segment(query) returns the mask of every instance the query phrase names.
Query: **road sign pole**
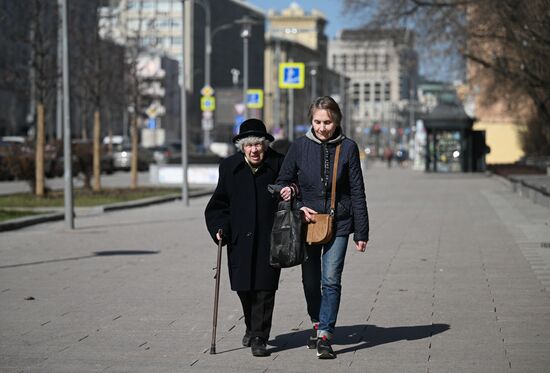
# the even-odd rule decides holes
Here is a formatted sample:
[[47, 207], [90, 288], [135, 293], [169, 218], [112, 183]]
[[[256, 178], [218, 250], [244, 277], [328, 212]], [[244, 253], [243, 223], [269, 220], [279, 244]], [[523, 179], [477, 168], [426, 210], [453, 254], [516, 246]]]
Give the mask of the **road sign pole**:
[[289, 91], [289, 99], [288, 118], [288, 138], [290, 142], [294, 141], [294, 89], [291, 88], [287, 91]]

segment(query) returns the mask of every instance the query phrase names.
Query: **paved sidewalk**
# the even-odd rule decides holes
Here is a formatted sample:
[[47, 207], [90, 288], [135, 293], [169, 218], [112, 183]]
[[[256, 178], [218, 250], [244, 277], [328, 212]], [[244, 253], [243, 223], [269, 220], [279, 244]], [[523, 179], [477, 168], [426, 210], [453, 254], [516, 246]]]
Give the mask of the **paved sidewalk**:
[[484, 175], [438, 175], [375, 165], [366, 172], [372, 238], [365, 254], [357, 253], [350, 244], [344, 271], [342, 301], [334, 346], [339, 358], [323, 362], [303, 346], [310, 327], [302, 294], [299, 268], [284, 269], [277, 295], [271, 341], [271, 357], [254, 359], [247, 348], [239, 346], [244, 327], [237, 296], [228, 290], [227, 269], [223, 266], [216, 355], [209, 355], [216, 248], [207, 235], [202, 214], [208, 197], [192, 199], [188, 208], [178, 202], [77, 218], [75, 231], [67, 231], [60, 221], [0, 234], [0, 372], [436, 372], [546, 372], [550, 366], [550, 210], [513, 194], [502, 180]]

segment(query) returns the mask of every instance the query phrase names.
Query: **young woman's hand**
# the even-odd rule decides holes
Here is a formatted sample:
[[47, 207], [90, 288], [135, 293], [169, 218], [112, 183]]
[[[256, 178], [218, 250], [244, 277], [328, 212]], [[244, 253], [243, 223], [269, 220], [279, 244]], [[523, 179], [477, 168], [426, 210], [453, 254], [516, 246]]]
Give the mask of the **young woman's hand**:
[[366, 250], [367, 245], [367, 241], [356, 241], [355, 243], [357, 252], [358, 251], [363, 252]]
[[315, 221], [315, 215], [318, 213], [316, 211], [310, 208], [304, 206], [299, 210], [302, 210], [304, 213], [304, 217], [306, 222], [310, 222]]

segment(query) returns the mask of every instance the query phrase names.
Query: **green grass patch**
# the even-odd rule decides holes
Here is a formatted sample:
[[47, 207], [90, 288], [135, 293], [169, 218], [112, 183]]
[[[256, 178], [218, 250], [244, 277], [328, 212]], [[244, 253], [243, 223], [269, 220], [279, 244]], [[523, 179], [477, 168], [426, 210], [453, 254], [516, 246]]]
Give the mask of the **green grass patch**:
[[0, 222], [19, 218], [27, 216], [30, 216], [40, 214], [40, 212], [28, 211], [22, 211], [4, 210], [0, 209]]
[[[104, 188], [99, 192], [95, 193], [90, 190], [80, 189], [75, 189], [73, 199], [75, 207], [89, 207], [130, 201], [153, 197], [163, 196], [181, 193], [181, 188], [163, 188], [141, 187], [134, 190], [127, 188]], [[41, 207], [63, 207], [64, 203], [64, 195], [63, 191], [49, 191], [45, 197], [38, 197], [29, 193], [20, 193], [0, 196], [0, 209], [11, 207], [36, 208]]]

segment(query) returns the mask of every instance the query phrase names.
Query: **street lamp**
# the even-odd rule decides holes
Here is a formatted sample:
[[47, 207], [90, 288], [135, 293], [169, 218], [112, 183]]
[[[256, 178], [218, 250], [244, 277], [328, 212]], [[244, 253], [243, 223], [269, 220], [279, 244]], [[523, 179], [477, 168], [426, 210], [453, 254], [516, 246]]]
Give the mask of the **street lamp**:
[[319, 63], [315, 61], [308, 63], [310, 69], [309, 73], [311, 77], [311, 101], [315, 100], [317, 96], [317, 80], [316, 75], [317, 77], [318, 71]]
[[188, 188], [187, 171], [188, 167], [187, 162], [187, 125], [186, 121], [187, 117], [187, 99], [186, 95], [185, 56], [185, 49], [184, 45], [185, 37], [185, 0], [181, 0], [181, 4], [182, 26], [181, 30], [182, 34], [182, 53], [181, 72], [182, 76], [180, 93], [181, 91], [181, 146], [182, 178], [182, 201], [185, 206], [189, 206], [189, 197]]
[[63, 0], [61, 4], [62, 30], [62, 41], [63, 45], [62, 49], [63, 53], [62, 59], [63, 107], [63, 118], [64, 129], [63, 133], [64, 155], [64, 216], [65, 224], [68, 229], [74, 229], [73, 196], [72, 165], [71, 140], [70, 112], [69, 79], [69, 61], [68, 38], [68, 7], [67, 0]]
[[244, 17], [234, 22], [241, 25], [241, 36], [243, 40], [243, 89], [244, 119], [246, 120], [248, 116], [247, 100], [248, 80], [248, 41], [251, 36], [251, 26], [255, 23], [254, 20], [247, 16]]

